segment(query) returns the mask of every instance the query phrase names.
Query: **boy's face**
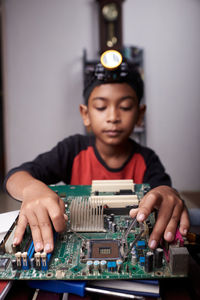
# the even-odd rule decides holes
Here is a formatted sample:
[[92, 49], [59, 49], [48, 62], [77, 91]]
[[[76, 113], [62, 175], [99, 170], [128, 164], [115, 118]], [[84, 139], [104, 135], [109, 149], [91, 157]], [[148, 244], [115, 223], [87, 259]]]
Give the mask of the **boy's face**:
[[83, 118], [84, 125], [90, 127], [95, 135], [97, 140], [107, 145], [119, 145], [127, 140], [134, 128], [138, 120], [140, 113], [140, 109], [138, 104], [138, 100], [135, 91], [126, 83], [113, 83], [111, 84], [103, 84], [94, 88], [89, 97], [88, 102], [88, 106], [82, 105], [80, 107], [81, 114]]

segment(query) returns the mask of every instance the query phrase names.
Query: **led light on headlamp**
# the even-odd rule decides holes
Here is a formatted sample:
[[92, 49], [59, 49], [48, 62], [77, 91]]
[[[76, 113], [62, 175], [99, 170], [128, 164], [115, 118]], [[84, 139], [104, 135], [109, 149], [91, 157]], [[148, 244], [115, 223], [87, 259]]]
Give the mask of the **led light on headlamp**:
[[121, 53], [115, 50], [107, 50], [109, 51], [105, 51], [101, 56], [100, 61], [104, 68], [108, 69], [109, 70], [113, 70], [117, 68], [121, 65], [122, 61], [122, 57]]
[[95, 77], [100, 81], [108, 82], [112, 82], [121, 81], [121, 79], [127, 76], [128, 72], [128, 67], [126, 62], [122, 62], [123, 59], [121, 53], [115, 50], [109, 50], [107, 51], [106, 51], [102, 54], [100, 59], [100, 63], [96, 65], [95, 72]]

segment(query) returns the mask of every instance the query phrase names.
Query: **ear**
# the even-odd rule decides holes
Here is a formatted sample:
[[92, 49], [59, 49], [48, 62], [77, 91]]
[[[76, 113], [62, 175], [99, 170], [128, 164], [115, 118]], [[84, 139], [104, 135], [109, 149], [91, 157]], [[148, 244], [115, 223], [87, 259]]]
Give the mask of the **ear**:
[[144, 115], [146, 111], [146, 106], [147, 105], [143, 104], [141, 105], [140, 105], [139, 109], [137, 122], [136, 125], [138, 126], [142, 126], [143, 124], [144, 119]]
[[80, 109], [80, 113], [83, 120], [83, 122], [86, 127], [90, 126], [90, 120], [88, 112], [88, 107], [85, 105], [81, 104], [79, 108]]

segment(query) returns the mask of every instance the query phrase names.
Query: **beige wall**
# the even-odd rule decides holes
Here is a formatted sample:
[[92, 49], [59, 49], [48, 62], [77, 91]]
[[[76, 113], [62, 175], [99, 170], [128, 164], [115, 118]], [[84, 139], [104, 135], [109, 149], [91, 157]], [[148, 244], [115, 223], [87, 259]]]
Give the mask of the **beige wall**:
[[[94, 58], [98, 48], [98, 35], [96, 5], [94, 0], [58, 0], [4, 0], [4, 44], [5, 55], [4, 59], [5, 81], [5, 125], [7, 170], [26, 160], [34, 158], [37, 154], [50, 148], [61, 139], [71, 134], [84, 132], [83, 126], [79, 116], [78, 105], [82, 100], [82, 60], [83, 48], [87, 49], [89, 58]], [[199, 144], [200, 138], [199, 122], [200, 106], [200, 61], [199, 57], [200, 49], [200, 39], [199, 35], [200, 21], [200, 1], [194, 0], [125, 0], [124, 5], [124, 44], [143, 47], [145, 52], [145, 64], [147, 115], [147, 144], [157, 151], [170, 174], [176, 187], [182, 190], [195, 190], [200, 189], [200, 169], [199, 158], [200, 148]]]

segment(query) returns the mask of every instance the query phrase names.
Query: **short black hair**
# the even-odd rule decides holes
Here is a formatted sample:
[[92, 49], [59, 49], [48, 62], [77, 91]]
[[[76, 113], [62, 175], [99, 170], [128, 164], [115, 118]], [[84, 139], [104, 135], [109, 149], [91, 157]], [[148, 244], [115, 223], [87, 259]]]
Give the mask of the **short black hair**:
[[83, 96], [84, 96], [85, 103], [87, 106], [89, 97], [93, 89], [97, 86], [108, 83], [126, 83], [130, 85], [136, 93], [138, 100], [139, 104], [144, 94], [144, 83], [141, 75], [137, 67], [134, 65], [127, 62], [123, 62], [117, 69], [112, 71], [105, 69], [101, 63], [97, 63], [95, 67], [91, 70], [90, 71], [85, 73], [84, 84]]

